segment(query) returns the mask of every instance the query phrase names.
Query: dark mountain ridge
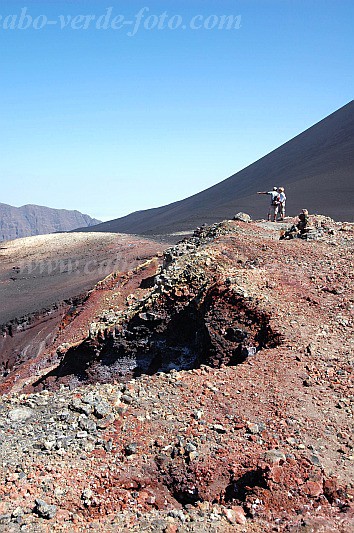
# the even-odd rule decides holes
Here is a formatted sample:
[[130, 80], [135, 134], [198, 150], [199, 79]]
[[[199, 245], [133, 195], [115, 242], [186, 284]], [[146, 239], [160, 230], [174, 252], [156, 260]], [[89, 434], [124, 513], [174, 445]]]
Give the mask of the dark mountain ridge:
[[270, 190], [274, 185], [286, 187], [287, 199], [287, 212], [294, 217], [303, 207], [314, 213], [322, 213], [338, 220], [354, 221], [353, 199], [354, 193], [354, 100], [249, 166], [221, 182], [203, 191], [188, 198], [162, 207], [135, 212], [127, 216], [97, 225], [92, 231], [133, 233], [142, 235], [165, 234], [179, 231], [190, 230], [203, 223], [210, 223], [231, 218], [237, 211], [245, 211], [255, 218], [264, 218], [267, 212], [268, 198], [257, 196], [256, 192]]
[[87, 215], [75, 210], [56, 209], [35, 205], [29, 204], [18, 208], [7, 204], [0, 203], [0, 241], [9, 240], [30, 236], [69, 231], [81, 227], [89, 228], [101, 222]]

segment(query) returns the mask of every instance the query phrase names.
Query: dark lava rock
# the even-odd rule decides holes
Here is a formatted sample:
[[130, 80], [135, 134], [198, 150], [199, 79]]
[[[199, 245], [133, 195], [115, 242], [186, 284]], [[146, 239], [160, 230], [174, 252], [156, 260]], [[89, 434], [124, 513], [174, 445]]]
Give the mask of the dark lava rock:
[[129, 456], [137, 453], [137, 449], [138, 447], [137, 443], [131, 443], [125, 446], [125, 452], [127, 456]]

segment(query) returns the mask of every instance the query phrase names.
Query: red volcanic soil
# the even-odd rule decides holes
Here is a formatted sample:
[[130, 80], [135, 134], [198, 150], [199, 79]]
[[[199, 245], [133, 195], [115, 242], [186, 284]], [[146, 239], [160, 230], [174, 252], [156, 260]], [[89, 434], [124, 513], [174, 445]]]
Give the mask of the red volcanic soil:
[[80, 531], [91, 527], [100, 531], [198, 531], [283, 531], [296, 532], [353, 530], [353, 386], [352, 334], [353, 284], [352, 253], [354, 225], [334, 222], [324, 217], [311, 217], [313, 240], [279, 241], [279, 226], [272, 223], [223, 222], [166, 251], [161, 265], [161, 256], [144, 262], [129, 273], [115, 273], [99, 283], [73, 314], [62, 321], [59, 335], [43, 355], [16, 367], [2, 382], [1, 462], [2, 475], [0, 517], [7, 531], [19, 524], [38, 531]]

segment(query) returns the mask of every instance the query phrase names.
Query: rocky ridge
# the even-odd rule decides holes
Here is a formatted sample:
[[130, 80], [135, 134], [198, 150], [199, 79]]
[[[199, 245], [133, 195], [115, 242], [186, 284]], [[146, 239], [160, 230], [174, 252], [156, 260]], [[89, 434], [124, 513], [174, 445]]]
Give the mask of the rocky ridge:
[[95, 287], [80, 311], [66, 324], [46, 356], [15, 369], [2, 383], [0, 439], [4, 482], [1, 487], [0, 520], [4, 531], [73, 531], [94, 528], [104, 531], [351, 531], [353, 527], [352, 356], [352, 282], [351, 255], [354, 233], [352, 224], [336, 223], [324, 217], [313, 217], [313, 241], [280, 241], [274, 224], [229, 221], [199, 230], [193, 237], [166, 251], [163, 258], [146, 262], [132, 272], [112, 274]]

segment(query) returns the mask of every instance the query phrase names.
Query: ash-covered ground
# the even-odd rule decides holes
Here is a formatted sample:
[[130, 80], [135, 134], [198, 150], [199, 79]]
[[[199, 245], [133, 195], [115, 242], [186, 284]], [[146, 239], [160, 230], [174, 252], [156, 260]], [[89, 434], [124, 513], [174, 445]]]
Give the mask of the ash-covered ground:
[[227, 221], [201, 230], [195, 236], [133, 267], [107, 276], [59, 323], [54, 337], [41, 352], [9, 368], [2, 379], [0, 442], [1, 446], [0, 528], [4, 531], [190, 531], [291, 531], [353, 531], [353, 346], [352, 326], [353, 292], [352, 250], [354, 238], [354, 226], [318, 216], [310, 218], [314, 229], [310, 240], [279, 241], [279, 226], [262, 222]]

